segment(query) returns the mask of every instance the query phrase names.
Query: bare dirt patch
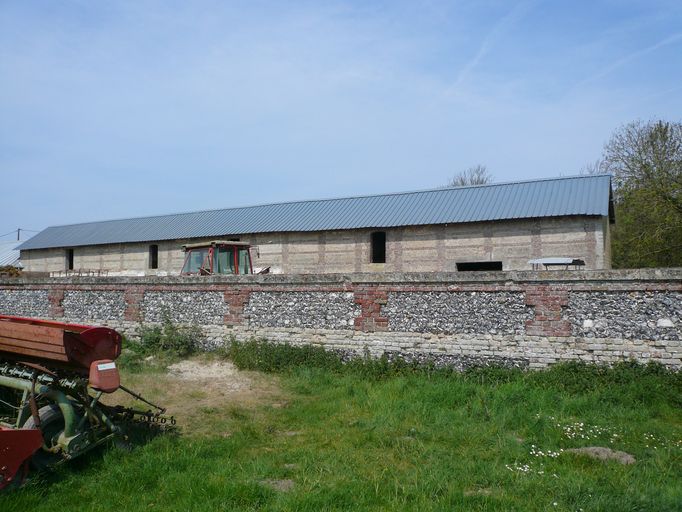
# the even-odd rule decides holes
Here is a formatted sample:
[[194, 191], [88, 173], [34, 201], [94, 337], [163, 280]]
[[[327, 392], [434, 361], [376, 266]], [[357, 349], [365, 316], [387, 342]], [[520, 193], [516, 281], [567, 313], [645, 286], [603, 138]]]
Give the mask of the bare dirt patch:
[[221, 388], [233, 391], [242, 391], [251, 389], [254, 385], [253, 379], [244, 372], [239, 371], [230, 361], [212, 361], [184, 360], [169, 366], [168, 371], [169, 376], [185, 381], [198, 382], [211, 382], [214, 386], [218, 384]]
[[635, 463], [635, 458], [626, 452], [614, 450], [606, 447], [586, 447], [582, 448], [577, 448], [564, 450], [567, 452], [583, 455], [600, 460], [614, 460], [622, 464], [627, 465]]
[[289, 479], [281, 480], [266, 479], [258, 482], [267, 487], [269, 487], [277, 491], [285, 492], [289, 492], [293, 489], [295, 485], [294, 481]]
[[[231, 362], [212, 359], [208, 357], [198, 357], [171, 364], [165, 372], [157, 371], [123, 374], [122, 384], [167, 409], [167, 415], [175, 417], [181, 433], [200, 435], [216, 435], [227, 437], [231, 436], [233, 420], [258, 415], [260, 407], [286, 403], [287, 398], [278, 385], [276, 377], [255, 372], [246, 372], [238, 370]], [[121, 391], [117, 391], [107, 402], [135, 406], [146, 410], [149, 406], [139, 403]]]
[[494, 493], [492, 489], [488, 488], [476, 488], [472, 489], [468, 489], [464, 490], [463, 494], [467, 497], [472, 496], [492, 496]]

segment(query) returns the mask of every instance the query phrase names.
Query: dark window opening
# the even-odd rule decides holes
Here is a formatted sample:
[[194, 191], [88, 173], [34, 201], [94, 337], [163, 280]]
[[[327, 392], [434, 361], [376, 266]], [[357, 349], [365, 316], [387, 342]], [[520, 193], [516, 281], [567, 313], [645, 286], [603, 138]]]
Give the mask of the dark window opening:
[[502, 261], [481, 261], [479, 262], [465, 262], [456, 264], [458, 271], [502, 271]]
[[371, 234], [371, 263], [386, 263], [386, 232], [375, 232]]
[[152, 269], [158, 269], [158, 245], [154, 244], [149, 246], [149, 268]]
[[66, 256], [66, 260], [67, 270], [73, 270], [74, 268], [74, 250], [72, 249], [67, 249]]

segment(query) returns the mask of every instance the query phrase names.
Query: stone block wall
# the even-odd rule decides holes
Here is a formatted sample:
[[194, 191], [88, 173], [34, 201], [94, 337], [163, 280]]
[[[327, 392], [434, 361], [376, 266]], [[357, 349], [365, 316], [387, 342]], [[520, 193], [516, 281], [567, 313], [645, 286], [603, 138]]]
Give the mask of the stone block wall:
[[608, 364], [619, 360], [656, 361], [671, 368], [682, 368], [682, 269], [657, 270], [538, 272], [341, 274], [329, 275], [278, 275], [180, 278], [176, 277], [24, 278], [0, 280], [0, 314], [28, 316], [111, 326], [132, 335], [142, 323], [160, 323], [166, 316], [176, 323], [193, 323], [202, 327], [207, 346], [216, 346], [231, 338], [263, 337], [276, 342], [311, 343], [338, 350], [428, 358], [458, 367], [492, 362], [539, 368], [564, 360], [581, 360]]

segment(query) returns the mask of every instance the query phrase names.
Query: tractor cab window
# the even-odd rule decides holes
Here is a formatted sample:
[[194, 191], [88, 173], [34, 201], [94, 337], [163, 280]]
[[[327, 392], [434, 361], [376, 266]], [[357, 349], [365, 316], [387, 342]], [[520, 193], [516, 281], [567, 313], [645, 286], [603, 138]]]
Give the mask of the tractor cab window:
[[208, 256], [209, 248], [200, 248], [198, 249], [193, 249], [189, 251], [187, 256], [183, 267], [182, 272], [183, 273], [195, 274], [199, 272], [204, 262], [208, 260]]
[[216, 274], [235, 274], [234, 263], [234, 255], [232, 247], [219, 247], [216, 249], [215, 266], [215, 270], [214, 268]]
[[252, 272], [250, 265], [249, 251], [248, 248], [240, 247], [238, 250], [238, 258], [239, 274], [251, 274]]

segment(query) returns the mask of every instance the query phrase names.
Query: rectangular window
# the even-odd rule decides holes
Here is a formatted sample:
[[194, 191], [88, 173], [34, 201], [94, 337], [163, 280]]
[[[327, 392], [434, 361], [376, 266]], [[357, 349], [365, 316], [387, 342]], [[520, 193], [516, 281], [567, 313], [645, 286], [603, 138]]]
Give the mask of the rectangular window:
[[73, 270], [74, 268], [74, 249], [67, 249], [66, 254], [66, 269], [69, 270]]
[[371, 234], [371, 263], [386, 263], [386, 232], [375, 232]]
[[149, 268], [152, 269], [158, 269], [158, 245], [154, 244], [153, 244], [149, 246]]
[[480, 262], [464, 262], [456, 264], [458, 271], [502, 271], [502, 261], [482, 261]]

